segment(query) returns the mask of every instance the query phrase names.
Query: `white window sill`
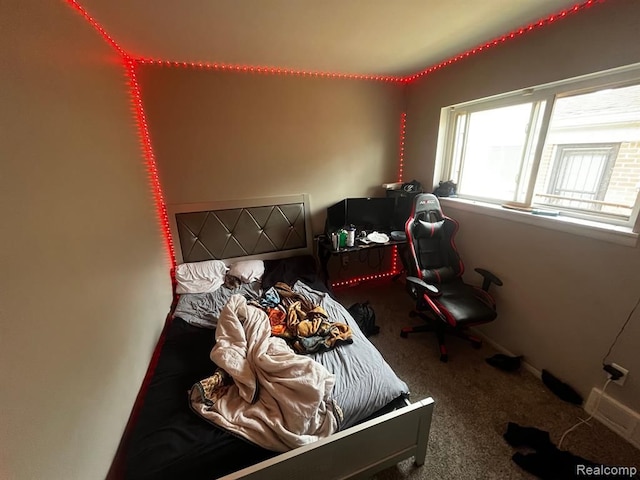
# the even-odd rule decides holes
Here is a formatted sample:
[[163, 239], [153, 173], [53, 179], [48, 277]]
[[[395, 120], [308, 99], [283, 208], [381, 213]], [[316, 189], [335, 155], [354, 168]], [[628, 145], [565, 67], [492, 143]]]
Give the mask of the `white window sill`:
[[537, 215], [529, 213], [506, 209], [498, 205], [459, 198], [445, 198], [439, 199], [445, 209], [449, 208], [478, 213], [494, 217], [578, 235], [632, 247], [636, 246], [639, 234], [633, 232], [631, 228], [611, 225], [564, 216], [552, 217]]

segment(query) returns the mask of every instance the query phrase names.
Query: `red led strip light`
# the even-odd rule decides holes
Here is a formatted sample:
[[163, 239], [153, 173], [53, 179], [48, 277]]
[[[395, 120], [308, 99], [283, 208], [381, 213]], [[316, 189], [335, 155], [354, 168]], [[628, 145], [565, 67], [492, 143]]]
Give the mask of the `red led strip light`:
[[[410, 83], [426, 75], [451, 64], [492, 47], [554, 22], [579, 11], [592, 6], [597, 3], [602, 3], [607, 0], [588, 0], [570, 8], [542, 19], [504, 35], [416, 73], [407, 76], [375, 75], [340, 73], [316, 71], [308, 71], [269, 66], [256, 66], [206, 62], [182, 62], [140, 57], [135, 59], [142, 64], [148, 64], [164, 66], [205, 69], [230, 72], [296, 76], [310, 78], [322, 78], [379, 81], [393, 83]], [[111, 38], [96, 24], [105, 38]], [[83, 14], [88, 18], [90, 18], [83, 9]], [[75, 0], [67, 0], [74, 3]]]
[[400, 126], [400, 146], [399, 151], [398, 174], [398, 182], [403, 182], [404, 168], [404, 154], [405, 148], [406, 126], [406, 119], [407, 115], [404, 111], [401, 115]]
[[[130, 93], [135, 114], [144, 156], [159, 221], [173, 271], [176, 264], [174, 247], [165, 203], [161, 187], [145, 114], [142, 102], [140, 87], [136, 77], [136, 66], [140, 64], [206, 69], [217, 71], [263, 74], [297, 76], [305, 78], [323, 78], [380, 81], [394, 83], [410, 83], [432, 72], [526, 33], [552, 23], [584, 9], [607, 0], [588, 0], [571, 8], [552, 15], [479, 46], [414, 74], [405, 77], [378, 75], [371, 75], [308, 71], [266, 66], [246, 66], [204, 62], [182, 62], [144, 58], [135, 58], [126, 53], [119, 45], [104, 29], [76, 0], [63, 0], [85, 18], [103, 38], [121, 56], [129, 81]], [[355, 278], [351, 280], [334, 283], [334, 286], [350, 285], [368, 280], [386, 277], [396, 274], [398, 270], [398, 256], [397, 247], [393, 247], [392, 272]], [[403, 182], [404, 156], [404, 148], [406, 129], [406, 113], [402, 113], [401, 118], [400, 148], [398, 182]]]
[[258, 74], [285, 75], [309, 78], [322, 78], [339, 79], [362, 80], [389, 82], [402, 82], [404, 77], [394, 76], [355, 74], [300, 70], [269, 66], [230, 65], [232, 64], [204, 62], [184, 62], [145, 58], [141, 57], [136, 59], [141, 64], [175, 67], [202, 69], [224, 72], [251, 73]]
[[299, 76], [311, 78], [315, 77], [341, 79], [368, 80], [390, 82], [409, 83], [427, 74], [470, 56], [539, 28], [548, 25], [569, 15], [585, 9], [599, 3], [603, 3], [607, 0], [589, 0], [520, 28], [493, 40], [411, 75], [403, 76], [355, 74], [315, 71], [308, 71], [269, 66], [255, 66], [205, 62], [187, 62], [173, 61], [140, 57], [130, 57], [97, 22], [87, 12], [76, 0], [64, 0], [71, 6], [79, 12], [100, 34], [106, 41], [124, 57], [129, 57], [138, 63], [166, 66], [209, 69], [220, 71]]
[[355, 285], [362, 282], [377, 279], [385, 278], [391, 276], [395, 274], [395, 272], [391, 272], [357, 277], [344, 281], [336, 282], [332, 283], [332, 287], [348, 286]]
[[68, 4], [84, 17], [114, 50], [119, 54], [126, 72], [133, 110], [138, 128], [138, 132], [142, 146], [143, 154], [158, 218], [171, 268], [172, 279], [176, 264], [174, 247], [164, 198], [160, 182], [156, 163], [142, 101], [140, 87], [136, 75], [137, 61], [128, 55], [88, 12], [74, 0], [64, 0]]
[[[400, 127], [400, 146], [399, 150], [398, 173], [398, 182], [403, 182], [404, 168], [404, 155], [405, 149], [406, 127], [406, 119], [407, 115], [405, 111], [401, 114]], [[400, 269], [398, 263], [399, 256], [398, 255], [398, 246], [394, 246], [392, 250], [392, 261], [391, 263], [392, 267], [391, 274], [394, 275], [400, 272]]]
[[143, 153], [147, 169], [158, 216], [170, 259], [172, 272], [176, 265], [174, 246], [169, 223], [166, 206], [161, 186], [145, 113], [144, 111], [140, 87], [136, 75], [136, 70], [137, 62], [129, 57], [124, 57], [123, 60], [129, 81], [130, 93], [139, 133], [142, 145]]
[[127, 53], [123, 50], [95, 19], [89, 15], [87, 11], [80, 5], [78, 4], [76, 0], [65, 0], [67, 4], [73, 8], [79, 13], [92, 25], [111, 47], [112, 47], [118, 52], [120, 56], [124, 57], [128, 57]]
[[520, 28], [477, 47], [462, 53], [456, 56], [411, 75], [402, 78], [402, 83], [409, 83], [437, 70], [459, 61], [472, 55], [480, 53], [487, 49], [498, 45], [536, 29], [553, 23], [569, 15], [590, 7], [597, 3], [602, 3], [607, 0], [587, 0], [585, 3], [577, 4], [568, 9], [539, 20], [525, 27]]
[[[381, 274], [377, 274], [358, 277], [344, 281], [331, 283], [333, 287], [347, 286], [357, 284], [365, 281], [383, 278], [396, 275], [400, 272], [398, 264], [399, 257], [397, 245], [393, 245], [392, 249], [391, 270], [388, 272]], [[406, 113], [402, 112], [400, 121], [399, 160], [398, 182], [403, 182], [404, 151], [406, 128]]]

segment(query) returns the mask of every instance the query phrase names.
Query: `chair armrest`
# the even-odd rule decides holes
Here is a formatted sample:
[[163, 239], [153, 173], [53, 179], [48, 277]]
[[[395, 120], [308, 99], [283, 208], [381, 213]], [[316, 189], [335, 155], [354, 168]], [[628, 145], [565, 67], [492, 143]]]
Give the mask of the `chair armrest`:
[[475, 268], [475, 271], [482, 275], [484, 277], [483, 282], [482, 289], [487, 291], [492, 283], [496, 284], [498, 286], [502, 286], [503, 282], [495, 275], [491, 272], [485, 269], [479, 268]]
[[436, 296], [440, 294], [440, 291], [435, 285], [426, 283], [421, 279], [411, 276], [407, 276], [406, 281], [421, 291], [426, 293], [431, 296]]

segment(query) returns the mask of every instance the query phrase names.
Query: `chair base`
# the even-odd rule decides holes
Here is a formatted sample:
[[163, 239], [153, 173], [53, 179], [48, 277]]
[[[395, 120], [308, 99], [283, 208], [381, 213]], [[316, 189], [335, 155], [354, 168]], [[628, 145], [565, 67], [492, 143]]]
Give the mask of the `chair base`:
[[467, 333], [463, 327], [455, 328], [450, 326], [439, 320], [435, 320], [417, 311], [411, 311], [409, 315], [413, 318], [417, 316], [428, 322], [424, 324], [412, 327], [405, 327], [401, 329], [400, 336], [406, 339], [410, 333], [433, 332], [435, 333], [438, 341], [440, 353], [440, 361], [444, 362], [448, 362], [448, 352], [445, 343], [445, 334], [452, 335], [470, 342], [473, 348], [479, 349], [482, 345], [482, 340], [478, 337]]

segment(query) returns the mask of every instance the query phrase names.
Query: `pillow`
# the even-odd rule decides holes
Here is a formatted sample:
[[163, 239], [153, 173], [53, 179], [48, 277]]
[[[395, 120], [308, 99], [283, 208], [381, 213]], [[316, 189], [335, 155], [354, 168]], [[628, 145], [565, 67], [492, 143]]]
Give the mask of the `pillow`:
[[237, 262], [231, 265], [229, 270], [227, 273], [232, 276], [239, 278], [242, 282], [247, 283], [261, 279], [264, 273], [264, 262], [261, 260], [248, 260]]
[[181, 264], [177, 266], [175, 275], [177, 284], [176, 293], [180, 294], [189, 293], [206, 293], [216, 291], [224, 282], [224, 278], [227, 268], [223, 261], [217, 260], [210, 260], [208, 261]]

